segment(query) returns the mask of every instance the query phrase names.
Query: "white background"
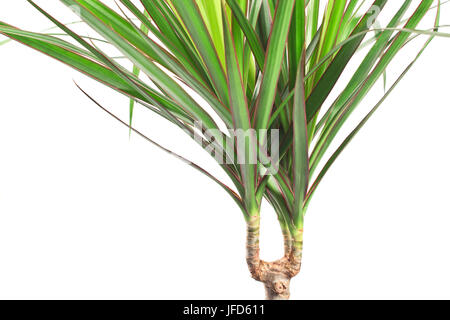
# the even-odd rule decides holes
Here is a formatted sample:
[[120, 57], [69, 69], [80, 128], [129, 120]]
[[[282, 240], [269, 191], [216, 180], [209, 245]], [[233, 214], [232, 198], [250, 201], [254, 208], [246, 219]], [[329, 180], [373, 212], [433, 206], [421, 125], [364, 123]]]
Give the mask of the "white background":
[[[11, 43], [0, 48], [0, 298], [67, 299], [256, 299], [264, 297], [263, 286], [250, 278], [245, 262], [245, 225], [239, 209], [221, 189], [180, 161], [162, 152], [135, 135], [128, 139], [128, 130], [97, 108], [73, 85], [73, 79], [111, 110], [126, 120], [128, 103], [125, 98], [45, 56], [18, 44]], [[324, 180], [311, 205], [306, 218], [304, 261], [301, 274], [292, 281], [292, 299], [450, 298], [450, 243], [449, 164], [450, 111], [448, 78], [450, 39], [441, 38], [435, 40], [412, 70], [343, 154]], [[140, 107], [136, 109], [135, 125], [151, 137], [195, 160], [222, 177], [221, 173], [200, 149], [167, 123]], [[0, 20], [27, 29], [39, 31], [52, 26], [23, 0], [0, 1]], [[273, 212], [267, 205], [263, 207], [262, 257], [271, 261], [282, 254], [281, 239]], [[390, 82], [417, 50], [420, 41], [407, 47], [406, 54], [399, 57], [388, 71]], [[384, 93], [380, 82], [350, 123], [348, 129]], [[66, 23], [77, 19], [56, 0], [51, 8], [46, 1], [40, 1]], [[442, 24], [450, 24], [450, 7], [443, 6]], [[400, 2], [394, 1], [385, 10], [389, 19]], [[432, 16], [423, 27], [430, 27]]]

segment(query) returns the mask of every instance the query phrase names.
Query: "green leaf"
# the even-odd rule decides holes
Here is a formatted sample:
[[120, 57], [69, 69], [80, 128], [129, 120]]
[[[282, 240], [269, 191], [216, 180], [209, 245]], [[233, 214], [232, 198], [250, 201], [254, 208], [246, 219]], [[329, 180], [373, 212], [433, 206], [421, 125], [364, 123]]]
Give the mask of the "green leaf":
[[[228, 90], [230, 94], [230, 105], [233, 116], [234, 129], [238, 130], [236, 147], [239, 161], [241, 168], [242, 176], [245, 189], [245, 203], [250, 216], [254, 215], [259, 211], [256, 199], [256, 162], [252, 163], [252, 159], [256, 160], [256, 137], [251, 130], [250, 117], [247, 104], [245, 91], [238, 60], [233, 41], [231, 27], [224, 11], [223, 17], [226, 61], [228, 80], [227, 78]], [[242, 132], [245, 138], [239, 137]]]
[[[186, 84], [197, 92], [209, 104], [225, 123], [230, 128], [232, 124], [231, 116], [229, 111], [208, 88], [203, 85], [205, 84], [201, 82], [196, 78], [177, 61], [169, 54], [165, 50], [159, 46], [149, 37], [148, 38], [143, 32], [142, 35], [143, 39], [147, 42], [150, 47], [152, 47], [155, 53], [169, 68], [176, 75]], [[137, 27], [133, 25], [131, 21], [130, 22], [133, 27], [137, 29]]]
[[[98, 62], [93, 61], [94, 58], [91, 53], [79, 48], [68, 42], [49, 36], [21, 30], [0, 22], [0, 32], [6, 36], [43, 53], [64, 63], [90, 77], [101, 82], [119, 92], [135, 99], [146, 102], [150, 102], [146, 97], [119, 77], [110, 69]], [[184, 119], [188, 117], [184, 111], [141, 82], [139, 82], [140, 87], [148, 93], [153, 99], [158, 101], [171, 111]]]
[[299, 68], [299, 63], [301, 59], [302, 51], [305, 45], [306, 24], [305, 23], [305, 0], [298, 0], [295, 5], [294, 10], [292, 17], [291, 25], [289, 34], [288, 39], [289, 65], [290, 85], [290, 89], [292, 89], [296, 86], [297, 71]]
[[[362, 34], [350, 42], [344, 45], [336, 55], [332, 62], [314, 88], [307, 100], [306, 105], [308, 123], [312, 121], [338, 80], [349, 61], [354, 54], [364, 38], [364, 34]], [[371, 20], [375, 21], [372, 10], [369, 10], [361, 20], [361, 21], [352, 33], [353, 34], [359, 34], [370, 28], [370, 22]], [[387, 1], [388, 0], [376, 0], [373, 6], [377, 6], [381, 10], [383, 9]]]
[[265, 53], [259, 40], [257, 35], [252, 26], [245, 16], [236, 0], [226, 0], [228, 4], [231, 9], [234, 16], [245, 35], [247, 42], [252, 50], [256, 61], [260, 69], [263, 70], [265, 61]]
[[[163, 16], [160, 10], [164, 9], [161, 3], [154, 3], [151, 6], [147, 3], [154, 0], [143, 1], [144, 6], [147, 10], [143, 13], [129, 0], [120, 0], [149, 30], [172, 54], [170, 59], [175, 60], [181, 64], [199, 81], [206, 84], [209, 84], [209, 80], [202, 63], [195, 49], [192, 45], [190, 39], [184, 34], [178, 37], [175, 30], [184, 31], [174, 22], [171, 27], [167, 22], [170, 18], [169, 16]], [[149, 16], [153, 20], [154, 24], [150, 21]], [[143, 37], [145, 41], [147, 37]], [[159, 54], [162, 50], [158, 50]]]
[[[354, 73], [347, 86], [342, 92], [332, 107], [332, 112], [329, 118], [330, 119], [340, 110], [345, 102], [357, 88], [362, 81], [364, 81], [367, 76], [382, 53], [388, 42], [395, 30], [383, 30], [377, 40]], [[410, 6], [412, 0], [405, 0], [386, 28], [394, 28], [400, 21]]]
[[[390, 46], [381, 57], [378, 63], [362, 83], [358, 86], [339, 111], [329, 122], [329, 124], [326, 128], [311, 157], [311, 171], [314, 171], [326, 151], [344, 123], [380, 77], [407, 40], [410, 34], [407, 30], [415, 28], [427, 12], [433, 1], [431, 0], [423, 0], [418, 7], [406, 25], [404, 30], [398, 32]], [[432, 36], [439, 34], [431, 32]]]
[[222, 12], [221, 5], [221, 0], [194, 0], [196, 1], [211, 37], [213, 43], [218, 55], [222, 65], [225, 65], [224, 36], [223, 35]]
[[226, 78], [226, 74], [215, 47], [202, 16], [196, 3], [192, 5], [186, 5], [185, 0], [172, 0], [172, 4], [182, 19], [186, 27], [207, 68], [210, 77], [213, 83], [218, 96], [219, 96], [221, 101], [228, 101], [228, 95]]
[[[318, 47], [316, 53], [316, 61], [318, 61], [322, 58], [333, 48], [336, 43], [338, 36], [338, 32], [341, 25], [345, 8], [346, 0], [329, 0], [328, 3], [327, 8], [325, 13], [325, 17], [321, 28], [322, 32]], [[316, 72], [313, 79], [310, 80], [311, 85], [315, 85], [317, 83], [316, 79], [319, 79], [322, 75], [326, 65], [322, 65]]]
[[294, 207], [294, 223], [297, 228], [302, 229], [303, 227], [303, 214], [304, 216], [303, 206], [308, 186], [309, 174], [309, 159], [308, 146], [309, 142], [307, 129], [305, 94], [305, 85], [304, 81], [305, 73], [305, 57], [306, 53], [304, 50], [297, 75], [293, 108], [293, 174], [294, 194], [295, 198]]
[[311, 200], [318, 186], [323, 179], [326, 174], [342, 152], [348, 145], [362, 128], [379, 108], [382, 104], [392, 92], [398, 84], [417, 61], [420, 57], [433, 38], [433, 35], [425, 44], [415, 58], [407, 67], [397, 79], [394, 83], [384, 95], [382, 98], [371, 110], [362, 120], [356, 127], [346, 138], [338, 148], [333, 154], [327, 162], [324, 167], [319, 174], [308, 193], [305, 206], [307, 206]]
[[[276, 12], [268, 45], [266, 56], [263, 78], [255, 113], [256, 113], [254, 125], [256, 129], [260, 129], [267, 128], [276, 94], [277, 82], [279, 77], [285, 51], [289, 28], [289, 24], [286, 22], [291, 20], [295, 1], [291, 0], [285, 0], [279, 2]], [[262, 137], [260, 141], [264, 141], [266, 137]]]
[[306, 39], [306, 44], [310, 44], [312, 40], [315, 36], [317, 33], [319, 25], [318, 23], [319, 19], [320, 5], [320, 0], [309, 0], [308, 9], [307, 8]]
[[[150, 78], [161, 90], [183, 108], [198, 121], [202, 121], [203, 125], [207, 128], [218, 129], [214, 121], [194, 100], [189, 94], [166, 73], [157, 66], [154, 62], [150, 60], [140, 51], [133, 46], [114, 30], [110, 26], [112, 21], [104, 21], [99, 17], [95, 15], [82, 4], [93, 3], [98, 7], [99, 2], [94, 3], [92, 0], [60, 0], [68, 6], [77, 8], [81, 14], [81, 18], [95, 30], [112, 43]], [[143, 42], [146, 42], [141, 38]]]
[[[130, 128], [132, 125], [133, 115], [134, 113], [135, 101], [134, 99], [130, 99], [129, 106], [129, 120]], [[141, 71], [138, 66], [134, 65], [133, 66], [133, 74], [137, 77], [139, 77], [140, 71]], [[142, 22], [141, 25], [141, 30], [144, 34], [148, 34], [149, 30], [144, 22]], [[130, 130], [130, 135], [131, 133], [131, 128]]]

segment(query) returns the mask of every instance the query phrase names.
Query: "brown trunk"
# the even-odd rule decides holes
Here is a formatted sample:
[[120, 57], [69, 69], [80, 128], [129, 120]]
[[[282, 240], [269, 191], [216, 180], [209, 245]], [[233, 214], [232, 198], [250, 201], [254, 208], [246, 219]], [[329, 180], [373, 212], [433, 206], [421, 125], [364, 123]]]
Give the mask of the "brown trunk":
[[259, 245], [259, 229], [260, 224], [259, 217], [254, 217], [248, 221], [247, 232], [247, 263], [251, 274], [254, 279], [263, 283], [266, 288], [266, 300], [288, 300], [290, 296], [290, 280], [299, 273], [301, 265], [302, 249], [303, 240], [302, 239], [302, 230], [299, 230], [297, 234], [293, 236], [284, 235], [285, 241], [285, 256], [274, 262], [266, 262], [261, 260], [259, 254], [260, 250]]
[[266, 281], [264, 284], [266, 292], [266, 300], [288, 300], [290, 296], [290, 278], [289, 278], [283, 274], [273, 273], [268, 276]]

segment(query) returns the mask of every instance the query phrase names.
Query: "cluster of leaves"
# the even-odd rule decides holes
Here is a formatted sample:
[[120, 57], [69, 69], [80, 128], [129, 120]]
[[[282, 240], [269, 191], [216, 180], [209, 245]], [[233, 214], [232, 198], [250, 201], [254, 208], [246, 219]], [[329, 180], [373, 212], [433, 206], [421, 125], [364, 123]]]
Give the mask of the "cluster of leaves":
[[[418, 1], [417, 8], [406, 17], [413, 0], [398, 1], [399, 7], [384, 28], [374, 24], [379, 13], [383, 13], [387, 0], [377, 0], [364, 12], [364, 0], [327, 0], [301, 0], [121, 0], [114, 9], [98, 0], [60, 0], [78, 13], [82, 20], [100, 35], [101, 39], [81, 36], [30, 0], [30, 4], [54, 23], [63, 33], [58, 35], [25, 31], [0, 21], [0, 33], [61, 61], [130, 98], [130, 122], [135, 101], [176, 125], [206, 149], [212, 143], [223, 150], [227, 161], [218, 163], [234, 184], [234, 190], [195, 164], [189, 163], [223, 187], [238, 204], [247, 220], [259, 214], [261, 203], [264, 198], [273, 206], [283, 227], [291, 231], [302, 229], [304, 214], [315, 190], [338, 156], [414, 63], [434, 36], [448, 36], [437, 31], [441, 3], [430, 0]], [[334, 152], [330, 158], [321, 162], [342, 126], [383, 74], [390, 63], [408, 41], [420, 34], [428, 35], [429, 39], [416, 57], [378, 103]], [[364, 58], [336, 100], [325, 109], [325, 102], [356, 52], [364, 46], [370, 46]], [[263, 154], [261, 146], [266, 144], [268, 136], [261, 131], [279, 130], [281, 144], [278, 171], [266, 176], [265, 162], [273, 164], [269, 154]], [[215, 121], [209, 112], [188, 93], [187, 87], [198, 94], [229, 130], [255, 130], [256, 134], [229, 150], [232, 136]], [[96, 45], [99, 40], [118, 48], [135, 67], [129, 71], [114, 57], [109, 56]], [[436, 9], [436, 23], [431, 30], [416, 30], [417, 25], [432, 9]], [[239, 162], [236, 153], [242, 149], [249, 154], [258, 154], [259, 163]], [[372, 32], [376, 31], [374, 37], [363, 43]], [[202, 123], [203, 131], [195, 127], [198, 122]], [[63, 40], [67, 36], [76, 42]], [[140, 71], [147, 77], [139, 77]], [[202, 139], [194, 139], [199, 133]]]

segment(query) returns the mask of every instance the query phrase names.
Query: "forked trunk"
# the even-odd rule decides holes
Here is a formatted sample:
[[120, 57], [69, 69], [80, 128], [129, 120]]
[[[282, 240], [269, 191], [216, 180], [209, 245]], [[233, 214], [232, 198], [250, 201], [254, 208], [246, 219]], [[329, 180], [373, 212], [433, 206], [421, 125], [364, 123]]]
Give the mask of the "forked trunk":
[[263, 283], [265, 287], [267, 300], [288, 300], [290, 296], [290, 280], [299, 273], [301, 265], [302, 250], [303, 238], [302, 230], [298, 230], [294, 237], [284, 233], [285, 245], [285, 256], [274, 262], [266, 262], [260, 259], [259, 235], [260, 225], [259, 217], [254, 217], [248, 221], [247, 230], [247, 263], [251, 274], [254, 279]]

